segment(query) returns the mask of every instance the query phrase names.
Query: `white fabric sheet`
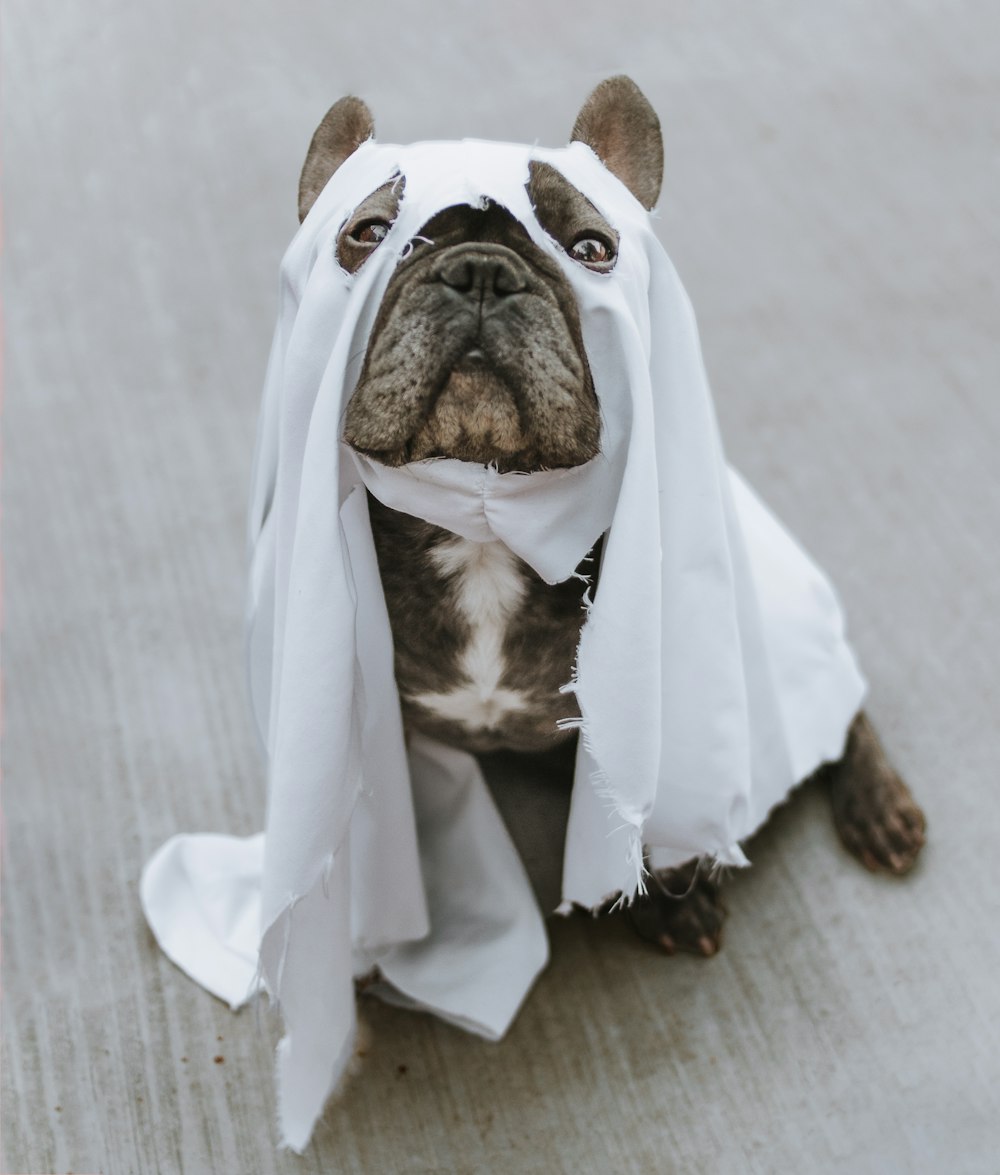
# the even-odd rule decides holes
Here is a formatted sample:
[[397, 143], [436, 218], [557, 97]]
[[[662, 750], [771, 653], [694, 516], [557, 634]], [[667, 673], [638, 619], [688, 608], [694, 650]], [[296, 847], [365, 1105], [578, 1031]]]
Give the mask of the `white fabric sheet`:
[[[282, 266], [281, 302], [261, 413], [250, 517], [249, 665], [252, 702], [269, 763], [270, 787], [265, 839], [174, 838], [149, 862], [142, 880], [143, 909], [165, 952], [201, 984], [236, 1006], [259, 977], [285, 1017], [278, 1072], [282, 1140], [301, 1151], [353, 1048], [355, 978], [377, 964], [392, 998], [423, 1007], [493, 1039], [503, 1035], [548, 955], [541, 913], [473, 757], [413, 735], [404, 740], [388, 625], [368, 519], [366, 494], [476, 541], [501, 540], [549, 582], [565, 580], [601, 534], [606, 533], [599, 585], [588, 612], [571, 681], [580, 709], [582, 730], [565, 849], [562, 899], [588, 907], [641, 886], [643, 848], [658, 867], [700, 856], [743, 865], [740, 844], [819, 763], [838, 757], [865, 688], [844, 638], [841, 613], [827, 580], [740, 479], [726, 469], [689, 300], [640, 205], [582, 143], [557, 151], [465, 141], [404, 147], [364, 144], [334, 175], [292, 242]], [[562, 266], [579, 302], [584, 342], [602, 412], [602, 454], [578, 470], [523, 475], [443, 459], [392, 471], [356, 456], [341, 442], [342, 422], [382, 292], [409, 242], [436, 211], [486, 198], [505, 206]], [[585, 194], [621, 234], [618, 263], [610, 274], [591, 273], [567, 257], [536, 221], [525, 187], [531, 158], [551, 163]], [[353, 277], [337, 265], [334, 238], [354, 206], [397, 173], [407, 180], [398, 218], [384, 242]]]

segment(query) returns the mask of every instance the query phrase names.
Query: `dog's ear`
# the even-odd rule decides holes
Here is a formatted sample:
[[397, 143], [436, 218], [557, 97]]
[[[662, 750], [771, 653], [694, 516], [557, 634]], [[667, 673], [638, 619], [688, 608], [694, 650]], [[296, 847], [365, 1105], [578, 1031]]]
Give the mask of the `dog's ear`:
[[336, 169], [364, 142], [374, 136], [374, 121], [368, 106], [358, 97], [348, 96], [341, 99], [332, 106], [319, 125], [311, 141], [300, 177], [298, 197], [299, 218], [301, 222]]
[[599, 84], [585, 102], [574, 125], [570, 141], [580, 141], [590, 146], [608, 169], [620, 179], [646, 208], [651, 209], [658, 199], [663, 177], [663, 146], [659, 118], [637, 85], [628, 76], [620, 75], [608, 79]]

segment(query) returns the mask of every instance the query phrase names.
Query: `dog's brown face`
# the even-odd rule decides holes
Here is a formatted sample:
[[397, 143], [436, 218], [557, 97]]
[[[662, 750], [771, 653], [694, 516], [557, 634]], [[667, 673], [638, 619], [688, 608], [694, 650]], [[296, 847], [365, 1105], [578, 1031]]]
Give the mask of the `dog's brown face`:
[[[389, 465], [442, 456], [498, 465], [504, 471], [574, 466], [588, 460], [598, 452], [600, 424], [597, 402], [584, 350], [576, 304], [569, 284], [555, 260], [532, 241], [524, 229], [504, 208], [459, 206], [443, 210], [420, 229], [410, 256], [399, 264], [386, 290], [369, 343], [360, 380], [347, 410], [345, 437], [356, 449]], [[554, 169], [536, 163], [528, 188], [542, 224], [581, 266], [601, 271], [614, 267], [618, 235], [597, 211]], [[359, 230], [357, 213], [342, 230], [338, 250], [342, 263], [353, 264]], [[360, 235], [384, 236], [387, 225], [362, 205]]]
[[[599, 452], [600, 417], [573, 292], [560, 266], [504, 208], [460, 206], [445, 209], [423, 225], [388, 283], [369, 341], [359, 382], [346, 411], [345, 438], [356, 450], [392, 467], [435, 456], [496, 465], [502, 472], [571, 467], [585, 463]], [[632, 82], [614, 78], [597, 90], [579, 116], [573, 137], [584, 141], [649, 205], [655, 202], [662, 173], [662, 150], [657, 118]], [[540, 224], [576, 264], [602, 273], [614, 268], [619, 236], [592, 204], [555, 169], [537, 161], [531, 165], [528, 192]], [[304, 215], [335, 166], [372, 132], [370, 115], [358, 99], [345, 99], [331, 110], [315, 135], [300, 186], [300, 215]], [[373, 192], [350, 216], [338, 235], [337, 258], [349, 273], [361, 268], [387, 235], [405, 189], [405, 175]]]

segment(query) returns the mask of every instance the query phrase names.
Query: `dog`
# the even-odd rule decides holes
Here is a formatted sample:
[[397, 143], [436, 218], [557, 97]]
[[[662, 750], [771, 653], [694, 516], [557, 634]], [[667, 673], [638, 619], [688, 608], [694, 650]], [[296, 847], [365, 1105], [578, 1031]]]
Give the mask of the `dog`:
[[[561, 269], [504, 207], [448, 206], [425, 223], [388, 281], [368, 342], [358, 382], [347, 406], [343, 439], [360, 454], [389, 467], [441, 456], [494, 466], [501, 472], [571, 469], [592, 460], [600, 448], [600, 415], [572, 289]], [[574, 740], [575, 698], [561, 687], [570, 679], [584, 618], [584, 575], [599, 579], [601, 540], [575, 576], [551, 586], [500, 542], [475, 543], [386, 506], [369, 494], [370, 519], [394, 645], [395, 673], [406, 727], [475, 754], [503, 749], [531, 753], [554, 751]], [[818, 771], [829, 789], [835, 826], [846, 848], [868, 868], [902, 875], [912, 867], [925, 840], [925, 817], [888, 761], [872, 724], [862, 711], [851, 724], [843, 757]], [[570, 139], [584, 143], [648, 210], [657, 203], [664, 171], [660, 121], [639, 88], [625, 76], [602, 82], [582, 105]], [[655, 884], [628, 908], [637, 932], [666, 951], [713, 955], [720, 946], [724, 912], [716, 879], [698, 860], [655, 875]], [[533, 161], [527, 190], [540, 224], [575, 263], [601, 273], [614, 266], [619, 236], [590, 201], [554, 168]], [[334, 171], [374, 133], [373, 117], [361, 99], [346, 96], [330, 109], [313, 136], [299, 181], [299, 217], [303, 219]], [[404, 175], [372, 191], [350, 214], [337, 236], [337, 258], [344, 271], [358, 273], [386, 237], [406, 189]]]

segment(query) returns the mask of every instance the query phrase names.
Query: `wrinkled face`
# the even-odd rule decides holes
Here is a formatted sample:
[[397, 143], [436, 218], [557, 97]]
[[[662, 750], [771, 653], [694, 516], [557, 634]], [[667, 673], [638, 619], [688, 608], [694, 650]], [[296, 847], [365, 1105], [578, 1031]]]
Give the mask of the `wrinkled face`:
[[[475, 208], [464, 205], [444, 209], [425, 224], [391, 277], [373, 328], [359, 381], [347, 408], [345, 438], [355, 449], [389, 466], [438, 456], [496, 465], [502, 472], [577, 466], [599, 452], [600, 413], [584, 349], [577, 306], [569, 283], [556, 260], [532, 241], [523, 227], [502, 207]], [[617, 257], [618, 235], [578, 190], [548, 164], [532, 162], [528, 190], [540, 224], [577, 265], [600, 273], [612, 270]], [[356, 272], [380, 245], [395, 218], [405, 181], [399, 179], [375, 191], [350, 216], [338, 236], [337, 257], [344, 269]]]

